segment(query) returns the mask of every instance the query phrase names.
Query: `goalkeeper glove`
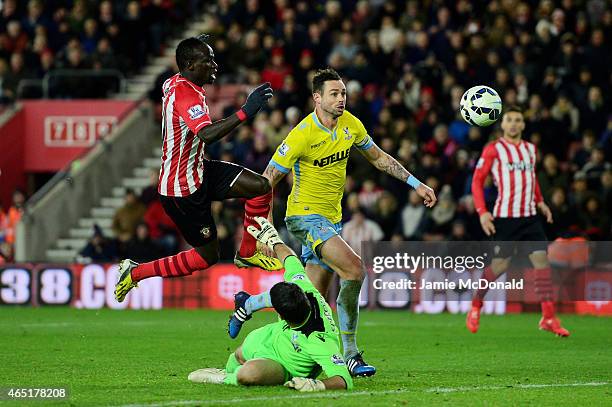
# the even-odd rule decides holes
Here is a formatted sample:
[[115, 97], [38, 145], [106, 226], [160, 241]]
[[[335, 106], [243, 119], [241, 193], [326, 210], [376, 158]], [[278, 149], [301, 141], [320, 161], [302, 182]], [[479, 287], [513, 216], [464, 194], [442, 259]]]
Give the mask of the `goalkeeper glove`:
[[254, 217], [254, 220], [260, 225], [260, 229], [258, 229], [254, 226], [250, 225], [247, 228], [248, 233], [252, 235], [256, 240], [264, 244], [273, 249], [274, 245], [283, 243], [274, 227], [266, 218], [262, 217]]
[[288, 381], [283, 385], [286, 387], [291, 388], [301, 392], [311, 392], [322, 391], [326, 390], [325, 384], [321, 381], [316, 379], [305, 378], [299, 377], [295, 377]]

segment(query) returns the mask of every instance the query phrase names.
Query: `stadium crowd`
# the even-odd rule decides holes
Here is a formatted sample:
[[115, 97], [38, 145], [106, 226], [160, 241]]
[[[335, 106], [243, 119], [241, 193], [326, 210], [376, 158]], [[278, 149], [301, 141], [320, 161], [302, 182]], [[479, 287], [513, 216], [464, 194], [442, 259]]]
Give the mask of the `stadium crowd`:
[[[466, 88], [483, 83], [499, 91], [505, 105], [523, 106], [527, 125], [524, 138], [538, 145], [538, 177], [545, 200], [551, 208], [556, 223], [546, 226], [549, 239], [576, 234], [599, 240], [610, 239], [612, 207], [612, 117], [611, 112], [612, 8], [605, 0], [520, 1], [512, 0], [474, 1], [408, 1], [362, 0], [356, 1], [220, 0], [206, 6], [206, 26], [219, 68], [217, 85], [236, 83], [258, 84], [269, 80], [276, 91], [268, 109], [226, 139], [207, 147], [208, 157], [242, 164], [261, 173], [273, 152], [292, 127], [313, 109], [309, 84], [313, 70], [330, 65], [344, 77], [348, 92], [347, 109], [361, 119], [377, 144], [404, 164], [408, 169], [438, 192], [439, 204], [427, 211], [409, 187], [376, 171], [355, 151], [350, 158], [344, 201], [346, 239], [358, 248], [358, 241], [386, 239], [464, 240], [484, 238], [470, 193], [472, 171], [484, 144], [500, 135], [498, 124], [487, 128], [469, 127], [458, 114], [458, 101]], [[223, 260], [231, 260], [241, 233], [242, 202], [228, 201], [214, 206]], [[30, 35], [25, 18], [20, 25], [21, 39], [8, 27], [5, 6], [0, 24], [0, 75], [13, 74], [14, 47], [33, 48], [36, 29]], [[75, 18], [78, 0], [64, 15], [67, 27], [79, 27], [79, 46], [90, 51], [94, 64], [102, 38], [109, 38], [113, 56], [131, 55], [124, 44], [112, 42], [112, 36], [101, 36], [95, 44], [87, 41], [87, 17]], [[291, 240], [281, 224], [291, 183], [290, 176], [275, 189], [274, 221]], [[144, 10], [148, 6], [177, 3], [168, 1], [133, 1], [127, 6]], [[155, 102], [160, 100], [160, 84], [174, 72], [171, 68], [160, 77], [150, 96]], [[234, 105], [226, 107], [224, 116], [234, 112], [244, 101], [245, 93], [237, 93]], [[143, 29], [140, 35], [148, 37], [145, 49], [155, 48], [154, 34]], [[54, 61], [61, 61], [64, 54], [53, 48], [56, 40], [49, 36]], [[491, 206], [496, 192], [489, 180], [486, 197]], [[141, 58], [126, 59], [128, 71], [141, 63]], [[92, 19], [98, 30], [109, 30], [101, 18]], [[138, 221], [130, 228], [130, 238], [136, 235]]]
[[[209, 27], [220, 73], [219, 84], [270, 81], [276, 92], [269, 109], [229, 138], [207, 149], [211, 157], [240, 163], [262, 172], [275, 148], [298, 121], [312, 110], [309, 80], [314, 69], [330, 65], [345, 77], [348, 93], [347, 109], [360, 118], [378, 144], [438, 192], [440, 201], [434, 210], [426, 210], [408, 187], [374, 170], [356, 151], [351, 155], [344, 201], [345, 236], [357, 249], [361, 240], [396, 239], [480, 239], [484, 237], [473, 204], [470, 188], [473, 168], [485, 143], [501, 135], [497, 124], [489, 128], [469, 127], [458, 114], [458, 102], [465, 89], [482, 83], [497, 89], [506, 105], [523, 106], [527, 125], [524, 137], [537, 145], [539, 155], [538, 176], [545, 199], [553, 211], [555, 223], [548, 226], [549, 239], [578, 234], [593, 239], [611, 238], [612, 190], [612, 115], [610, 109], [612, 10], [608, 1], [523, 1], [451, 2], [347, 1], [305, 2], [276, 1], [273, 8], [255, 0], [243, 3], [221, 0], [209, 11]], [[281, 227], [289, 187], [289, 178], [275, 193], [274, 208], [275, 222]], [[486, 198], [493, 205], [495, 190], [490, 182]], [[242, 103], [243, 95], [238, 95], [235, 105], [226, 110], [227, 115]], [[240, 216], [241, 206], [235, 205], [236, 217]]]
[[[119, 90], [113, 75], [104, 70], [116, 70], [124, 74], [131, 74], [144, 66], [148, 56], [158, 56], [164, 50], [164, 40], [182, 26], [186, 19], [201, 8], [202, 0], [44, 0], [2, 0], [0, 4], [0, 104], [10, 103], [18, 97], [42, 97], [39, 80], [49, 73], [61, 69], [70, 69], [88, 73], [84, 80], [71, 73], [70, 77], [58, 76], [50, 83], [52, 96], [64, 98], [103, 98], [108, 96], [108, 90]], [[33, 88], [22, 86], [32, 81], [36, 84]]]

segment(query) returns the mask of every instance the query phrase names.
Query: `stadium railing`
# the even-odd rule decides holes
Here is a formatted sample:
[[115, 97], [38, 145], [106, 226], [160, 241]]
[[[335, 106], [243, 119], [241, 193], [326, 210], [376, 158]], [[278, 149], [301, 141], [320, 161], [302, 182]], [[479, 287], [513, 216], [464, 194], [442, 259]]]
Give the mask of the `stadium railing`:
[[152, 116], [151, 108], [142, 102], [120, 123], [115, 132], [96, 144], [85, 156], [75, 159], [59, 172], [40, 190], [29, 199], [17, 228], [15, 248], [15, 260], [20, 262], [45, 260], [45, 250], [55, 241], [105, 195], [109, 195], [113, 188], [121, 178], [127, 176], [132, 170], [134, 165], [146, 157], [150, 152], [151, 134], [155, 126]]
[[[113, 69], [86, 70], [64, 69], [57, 69], [49, 72], [42, 78], [42, 90], [43, 98], [50, 99], [57, 97], [107, 97], [109, 91], [116, 93], [122, 92], [126, 90], [126, 81], [125, 76], [121, 71]], [[91, 95], [84, 94], [89, 92]], [[71, 92], [75, 92], [74, 96]]]
[[125, 92], [127, 88], [127, 81], [125, 75], [118, 70], [112, 69], [86, 70], [64, 69], [57, 69], [47, 73], [42, 79], [24, 79], [20, 80], [17, 88], [17, 99], [38, 99], [42, 98], [46, 99], [69, 98], [105, 98], [113, 94]]

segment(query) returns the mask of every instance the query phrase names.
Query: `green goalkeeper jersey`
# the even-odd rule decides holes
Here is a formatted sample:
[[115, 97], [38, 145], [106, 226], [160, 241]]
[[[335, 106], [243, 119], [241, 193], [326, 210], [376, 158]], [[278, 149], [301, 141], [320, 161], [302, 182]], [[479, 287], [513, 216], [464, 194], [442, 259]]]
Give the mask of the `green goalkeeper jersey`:
[[305, 292], [311, 307], [311, 314], [305, 324], [296, 328], [290, 328], [286, 322], [278, 321], [278, 335], [275, 339], [275, 350], [283, 365], [292, 376], [308, 377], [315, 378], [323, 371], [327, 377], [340, 376], [344, 378], [348, 389], [352, 388], [352, 380], [340, 351], [338, 329], [335, 324], [330, 306], [309, 279], [300, 261], [294, 255], [285, 259], [285, 267], [284, 280], [296, 284]]

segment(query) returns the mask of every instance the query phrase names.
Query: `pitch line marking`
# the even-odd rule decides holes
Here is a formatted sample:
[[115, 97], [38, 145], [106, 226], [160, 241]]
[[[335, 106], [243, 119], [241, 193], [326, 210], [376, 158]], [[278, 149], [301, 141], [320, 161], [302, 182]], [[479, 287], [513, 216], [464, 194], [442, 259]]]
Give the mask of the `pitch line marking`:
[[117, 406], [118, 407], [156, 407], [179, 406], [206, 405], [229, 404], [245, 402], [264, 401], [272, 401], [298, 399], [320, 399], [353, 397], [387, 395], [413, 393], [453, 393], [475, 391], [482, 391], [512, 389], [534, 389], [547, 388], [570, 387], [592, 387], [605, 386], [611, 384], [608, 382], [583, 382], [581, 383], [547, 384], [521, 384], [501, 386], [487, 386], [467, 387], [465, 386], [452, 388], [434, 387], [418, 391], [407, 389], [390, 390], [368, 391], [320, 393], [301, 394], [282, 396], [267, 396], [227, 399], [205, 400], [183, 400], [146, 404], [129, 404]]

